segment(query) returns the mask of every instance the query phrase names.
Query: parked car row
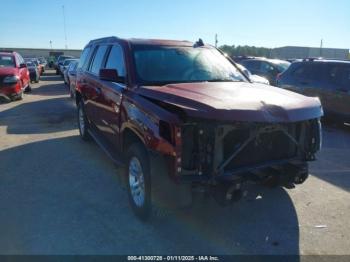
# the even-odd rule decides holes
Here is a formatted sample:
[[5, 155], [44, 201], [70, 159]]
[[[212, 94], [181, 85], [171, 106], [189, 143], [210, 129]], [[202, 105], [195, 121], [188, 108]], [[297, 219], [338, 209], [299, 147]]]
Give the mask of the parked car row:
[[33, 62], [37, 67], [39, 74], [42, 75], [45, 71], [45, 69], [46, 63], [44, 58], [39, 58], [41, 59], [34, 57], [32, 58], [25, 58], [23, 59], [27, 62]]
[[56, 75], [63, 75], [63, 71], [62, 73], [61, 68], [63, 65], [65, 60], [68, 59], [74, 59], [74, 57], [73, 56], [61, 55], [56, 59], [58, 60], [54, 63], [54, 67], [56, 71]]

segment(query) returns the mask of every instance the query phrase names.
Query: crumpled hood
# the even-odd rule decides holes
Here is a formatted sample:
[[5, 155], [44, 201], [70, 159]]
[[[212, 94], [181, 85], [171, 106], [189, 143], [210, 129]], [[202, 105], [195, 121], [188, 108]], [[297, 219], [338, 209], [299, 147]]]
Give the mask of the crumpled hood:
[[194, 83], [172, 84], [161, 86], [142, 86], [134, 90], [139, 94], [145, 97], [165, 102], [176, 106], [183, 109], [189, 116], [227, 121], [277, 122], [290, 122], [301, 121], [314, 118], [320, 118], [323, 114], [322, 108], [318, 98], [307, 97], [296, 93], [279, 88], [260, 84], [254, 84], [243, 82], [202, 82], [200, 83]]

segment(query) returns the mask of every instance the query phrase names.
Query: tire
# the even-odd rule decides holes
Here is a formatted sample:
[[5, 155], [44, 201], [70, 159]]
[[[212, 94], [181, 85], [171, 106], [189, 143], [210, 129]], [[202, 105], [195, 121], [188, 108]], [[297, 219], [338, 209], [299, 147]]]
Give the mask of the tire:
[[88, 132], [89, 124], [85, 113], [83, 101], [80, 101], [79, 105], [78, 103], [77, 114], [77, 120], [79, 132], [81, 139], [85, 141], [89, 141], [91, 138]]
[[29, 85], [25, 88], [25, 92], [31, 92], [32, 90], [31, 86], [28, 84]]
[[69, 87], [70, 91], [69, 89], [70, 93], [70, 97], [73, 99], [75, 99], [75, 92], [74, 94], [73, 90], [71, 86]]
[[126, 155], [127, 159], [126, 174], [126, 178], [128, 195], [129, 203], [134, 213], [140, 220], [145, 221], [149, 219], [151, 215], [152, 211], [151, 190], [151, 185], [150, 162], [147, 153], [143, 145], [139, 143], [133, 143], [128, 149]]

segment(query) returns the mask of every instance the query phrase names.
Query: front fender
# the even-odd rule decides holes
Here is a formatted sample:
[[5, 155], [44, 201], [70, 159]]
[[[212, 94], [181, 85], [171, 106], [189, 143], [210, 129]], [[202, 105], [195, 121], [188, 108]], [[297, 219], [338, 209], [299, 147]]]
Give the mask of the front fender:
[[159, 152], [162, 154], [174, 156], [176, 153], [175, 146], [159, 135], [159, 121], [162, 120], [168, 123], [172, 126], [177, 126], [181, 124], [180, 119], [174, 114], [165, 110], [159, 106], [144, 98], [137, 95], [131, 95], [129, 96], [124, 96], [121, 107], [121, 135], [127, 129], [131, 130], [144, 144], [148, 149]]

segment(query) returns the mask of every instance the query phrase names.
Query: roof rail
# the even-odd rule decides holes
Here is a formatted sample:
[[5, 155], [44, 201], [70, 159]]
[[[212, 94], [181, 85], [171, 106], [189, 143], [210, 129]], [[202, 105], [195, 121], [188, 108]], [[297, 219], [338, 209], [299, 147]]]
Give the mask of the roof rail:
[[113, 36], [108, 36], [110, 37], [105, 37], [92, 40], [88, 43], [88, 45], [93, 44], [104, 42], [111, 43], [109, 42], [113, 42], [118, 39], [120, 38]]
[[305, 58], [301, 61], [305, 61], [306, 62], [307, 61], [311, 62], [315, 60], [320, 60], [325, 58], [321, 57], [307, 57], [309, 58]]

